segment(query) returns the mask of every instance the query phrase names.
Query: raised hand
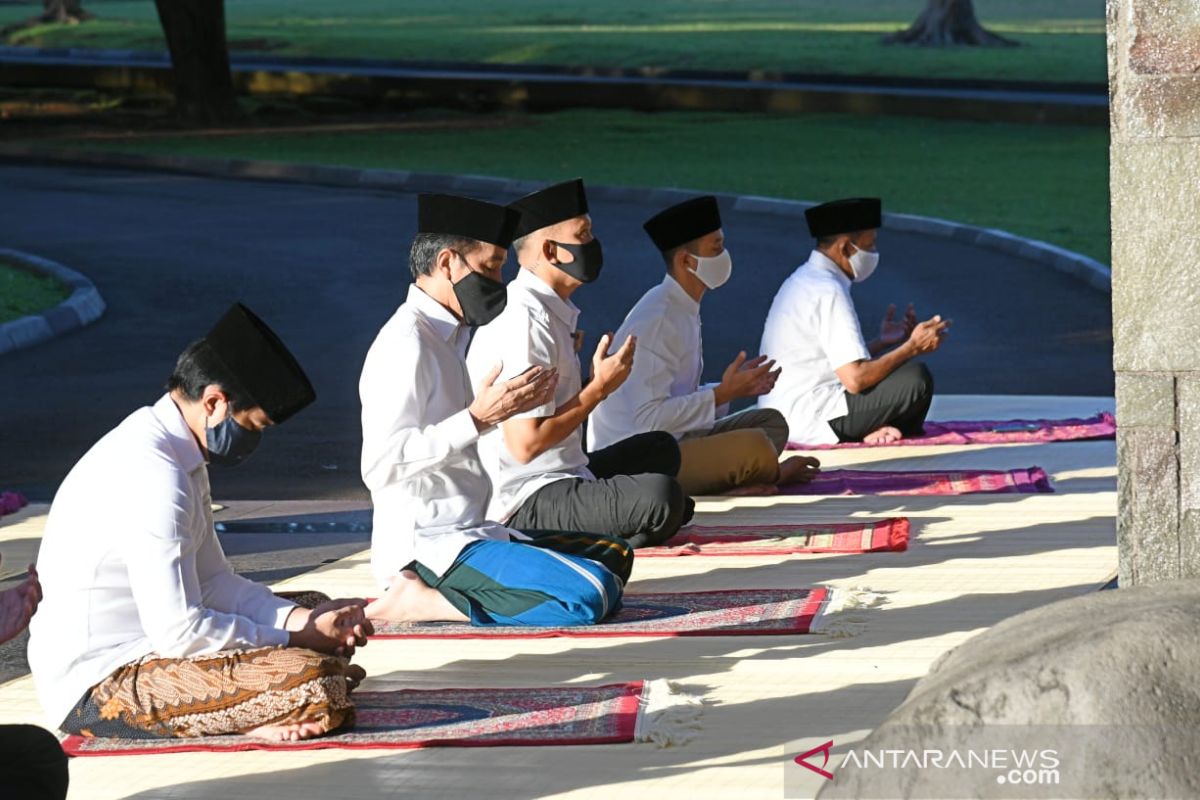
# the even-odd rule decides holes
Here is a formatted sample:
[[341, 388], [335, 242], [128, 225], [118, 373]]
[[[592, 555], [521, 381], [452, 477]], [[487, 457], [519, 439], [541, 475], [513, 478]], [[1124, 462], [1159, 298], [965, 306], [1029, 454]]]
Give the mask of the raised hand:
[[478, 429], [482, 431], [519, 414], [541, 406], [553, 398], [557, 386], [558, 374], [556, 369], [533, 366], [517, 376], [505, 381], [496, 381], [504, 367], [502, 362], [496, 364], [480, 383], [476, 396], [469, 409]]
[[25, 581], [0, 593], [0, 643], [6, 642], [16, 636], [27, 627], [42, 598], [42, 592], [35, 566], [29, 565]]
[[904, 318], [900, 320], [896, 320], [896, 305], [890, 304], [880, 325], [879, 341], [885, 345], [891, 346], [906, 340], [910, 335], [916, 324], [915, 310], [912, 304], [909, 305]]
[[717, 405], [723, 405], [741, 397], [755, 397], [770, 392], [773, 388], [782, 368], [775, 368], [775, 362], [764, 355], [748, 360], [744, 350], [725, 369], [720, 383], [714, 389], [714, 398]]
[[636, 337], [630, 335], [615, 353], [608, 353], [614, 337], [610, 333], [606, 333], [601, 338], [592, 360], [592, 378], [605, 398], [622, 385], [631, 373], [636, 345]]
[[942, 320], [939, 314], [929, 319], [916, 325], [908, 341], [917, 355], [935, 352], [940, 345], [951, 324], [951, 320]]

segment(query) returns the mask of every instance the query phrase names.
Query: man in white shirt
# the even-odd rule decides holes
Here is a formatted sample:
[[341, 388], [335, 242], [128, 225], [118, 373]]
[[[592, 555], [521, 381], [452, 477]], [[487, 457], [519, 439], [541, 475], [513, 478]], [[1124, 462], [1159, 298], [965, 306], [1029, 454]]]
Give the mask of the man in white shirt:
[[623, 541], [605, 535], [545, 530], [519, 532], [489, 520], [486, 511], [492, 488], [476, 450], [478, 438], [514, 415], [543, 404], [553, 393], [559, 377], [553, 367], [525, 369], [501, 378], [498, 366], [480, 377], [474, 399], [464, 360], [471, 327], [485, 324], [505, 307], [508, 293], [500, 278], [519, 213], [504, 207], [467, 198], [444, 195], [421, 195], [418, 199], [418, 231], [408, 258], [414, 282], [405, 301], [381, 330], [367, 355], [360, 381], [363, 432], [362, 475], [373, 500], [372, 568], [384, 592], [365, 609], [371, 618], [403, 622], [468, 620], [475, 625], [577, 625], [598, 622], [617, 610], [632, 568], [633, 552]]
[[920, 434], [933, 396], [933, 378], [925, 365], [911, 359], [937, 350], [951, 323], [936, 316], [919, 324], [911, 304], [902, 322], [895, 319], [895, 306], [890, 306], [880, 327], [880, 336], [869, 344], [864, 341], [850, 291], [851, 284], [867, 280], [878, 264], [877, 230], [881, 225], [881, 201], [876, 198], [856, 198], [830, 202], [806, 210], [806, 222], [817, 244], [809, 259], [782, 284], [767, 315], [761, 347], [777, 356], [784, 373], [773, 389], [759, 400], [759, 407], [779, 409], [789, 421], [792, 441], [810, 445], [849, 442], [884, 444]]
[[574, 180], [544, 188], [511, 204], [521, 215], [515, 246], [521, 269], [509, 289], [509, 304], [504, 313], [477, 333], [466, 362], [476, 383], [498, 367], [506, 378], [534, 367], [558, 370], [557, 392], [544, 403], [512, 418], [480, 440], [480, 454], [494, 488], [488, 515], [518, 529], [562, 529], [615, 534], [636, 547], [660, 544], [670, 538], [690, 516], [691, 504], [674, 477], [679, 468], [679, 450], [673, 436], [660, 432], [642, 434], [589, 454], [583, 450], [583, 423], [594, 408], [625, 381], [633, 364], [636, 340], [630, 336], [610, 355], [611, 334], [603, 336], [592, 360], [592, 380], [584, 387], [574, 338], [579, 309], [570, 299], [576, 289], [597, 279], [603, 260], [600, 243], [593, 234], [583, 182]]
[[308, 738], [354, 722], [350, 692], [366, 674], [346, 659], [371, 631], [360, 601], [326, 601], [310, 611], [233, 572], [214, 533], [206, 461], [232, 467], [251, 453], [267, 427], [281, 423], [316, 399], [310, 382], [278, 337], [247, 308], [235, 303], [207, 335], [184, 350], [168, 382], [168, 393], [152, 406], [136, 411], [85, 453], [60, 486], [49, 513], [37, 562], [45, 597], [32, 623], [28, 655], [39, 698], [50, 720], [68, 732], [88, 736], [163, 738], [240, 733], [277, 740]]
[[778, 485], [810, 480], [819, 464], [814, 458], [794, 457], [781, 464], [779, 458], [788, 441], [788, 424], [776, 409], [751, 409], [728, 415], [729, 404], [736, 399], [756, 397], [771, 390], [780, 374], [765, 354], [747, 361], [744, 351], [725, 370], [720, 383], [700, 385], [703, 368], [700, 304], [705, 292], [723, 286], [732, 274], [732, 261], [725, 242], [717, 199], [709, 195], [680, 203], [654, 215], [643, 226], [663, 258], [668, 271], [663, 281], [649, 290], [630, 311], [617, 333], [618, 341], [632, 335], [639, 343], [630, 378], [594, 410], [589, 419], [589, 446], [595, 450], [641, 432], [661, 430], [678, 437], [682, 464], [677, 478], [686, 494], [772, 494]]

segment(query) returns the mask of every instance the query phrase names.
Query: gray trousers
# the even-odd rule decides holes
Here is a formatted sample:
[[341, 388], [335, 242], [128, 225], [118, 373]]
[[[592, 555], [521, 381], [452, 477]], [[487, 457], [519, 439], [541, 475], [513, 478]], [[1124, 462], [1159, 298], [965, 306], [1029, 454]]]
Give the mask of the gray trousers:
[[527, 499], [504, 524], [516, 530], [550, 530], [612, 535], [625, 539], [634, 548], [657, 545], [672, 537], [690, 517], [695, 504], [684, 493], [675, 477], [679, 469], [679, 447], [672, 435], [660, 431], [633, 436], [589, 455], [589, 468], [597, 479], [566, 478], [543, 486]]

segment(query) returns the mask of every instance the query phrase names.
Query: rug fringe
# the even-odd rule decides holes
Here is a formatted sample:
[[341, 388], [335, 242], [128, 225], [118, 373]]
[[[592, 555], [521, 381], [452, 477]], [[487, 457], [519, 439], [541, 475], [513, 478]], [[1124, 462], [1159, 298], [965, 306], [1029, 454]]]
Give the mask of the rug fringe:
[[830, 589], [830, 595], [815, 616], [809, 628], [810, 633], [826, 635], [835, 638], [857, 636], [865, 630], [867, 617], [862, 611], [880, 607], [888, 603], [885, 594], [862, 588]]
[[644, 682], [640, 697], [634, 737], [637, 742], [653, 742], [661, 748], [685, 744], [693, 739], [702, 726], [699, 719], [703, 712], [702, 696], [685, 692], [676, 682], [660, 679]]

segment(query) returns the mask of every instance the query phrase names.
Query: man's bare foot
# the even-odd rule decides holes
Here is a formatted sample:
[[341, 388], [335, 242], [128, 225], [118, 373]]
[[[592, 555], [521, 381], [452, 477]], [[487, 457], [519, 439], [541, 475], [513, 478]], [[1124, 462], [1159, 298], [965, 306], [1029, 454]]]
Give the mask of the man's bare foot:
[[773, 484], [751, 484], [734, 488], [725, 492], [725, 496], [770, 496], [778, 494], [778, 486]]
[[869, 434], [862, 440], [867, 444], [888, 444], [899, 441], [903, 438], [901, 433], [897, 428], [890, 426], [884, 426]]
[[403, 569], [382, 596], [367, 604], [364, 610], [367, 618], [398, 622], [448, 621], [465, 622], [470, 620], [447, 600], [441, 592], [429, 586], [413, 571]]
[[303, 721], [295, 723], [272, 725], [265, 725], [245, 732], [244, 735], [269, 741], [278, 742], [298, 741], [313, 738], [325, 733], [322, 723], [315, 721]]
[[787, 485], [811, 482], [820, 472], [820, 462], [816, 458], [804, 456], [795, 456], [780, 463], [780, 476], [777, 483], [781, 485]]

